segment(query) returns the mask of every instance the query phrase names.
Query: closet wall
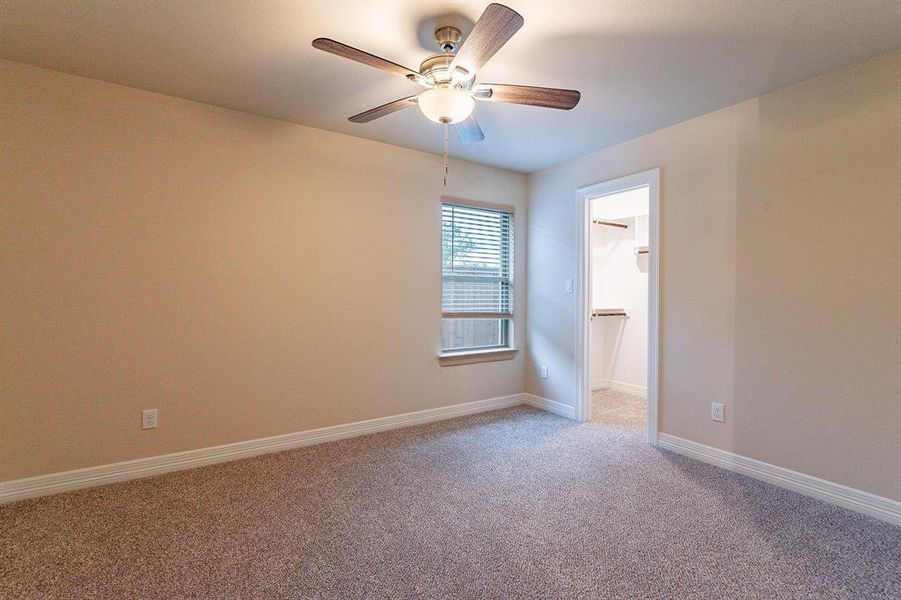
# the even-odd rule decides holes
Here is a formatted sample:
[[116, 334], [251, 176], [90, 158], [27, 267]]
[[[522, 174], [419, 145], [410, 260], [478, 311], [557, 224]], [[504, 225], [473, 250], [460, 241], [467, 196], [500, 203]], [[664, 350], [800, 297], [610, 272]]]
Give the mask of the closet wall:
[[592, 200], [592, 220], [626, 225], [626, 228], [596, 223], [591, 226], [592, 272], [591, 301], [594, 314], [591, 324], [591, 389], [609, 388], [646, 396], [647, 357], [648, 256], [646, 252], [648, 235], [648, 190], [644, 188]]

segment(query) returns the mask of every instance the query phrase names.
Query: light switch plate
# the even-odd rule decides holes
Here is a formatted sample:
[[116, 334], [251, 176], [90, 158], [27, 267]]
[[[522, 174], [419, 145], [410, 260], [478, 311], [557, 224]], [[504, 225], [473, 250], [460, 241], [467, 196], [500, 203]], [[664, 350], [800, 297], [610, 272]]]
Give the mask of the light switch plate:
[[564, 289], [565, 287], [565, 292], [570, 293], [572, 293], [573, 289], [573, 280], [569, 279], [568, 278], [565, 282]]

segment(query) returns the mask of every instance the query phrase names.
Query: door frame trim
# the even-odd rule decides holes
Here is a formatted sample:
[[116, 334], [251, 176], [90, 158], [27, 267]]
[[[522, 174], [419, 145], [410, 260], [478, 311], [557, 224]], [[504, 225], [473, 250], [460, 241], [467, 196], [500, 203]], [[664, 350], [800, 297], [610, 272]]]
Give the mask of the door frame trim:
[[577, 389], [579, 393], [576, 415], [578, 420], [585, 421], [590, 418], [591, 402], [589, 348], [591, 307], [590, 302], [591, 276], [590, 229], [591, 225], [590, 200], [642, 187], [649, 187], [649, 265], [648, 288], [648, 344], [647, 377], [647, 438], [650, 445], [656, 446], [658, 434], [659, 380], [659, 327], [660, 285], [659, 276], [660, 254], [660, 171], [659, 167], [582, 187], [577, 190], [578, 211], [578, 253], [579, 266], [576, 276], [576, 337]]

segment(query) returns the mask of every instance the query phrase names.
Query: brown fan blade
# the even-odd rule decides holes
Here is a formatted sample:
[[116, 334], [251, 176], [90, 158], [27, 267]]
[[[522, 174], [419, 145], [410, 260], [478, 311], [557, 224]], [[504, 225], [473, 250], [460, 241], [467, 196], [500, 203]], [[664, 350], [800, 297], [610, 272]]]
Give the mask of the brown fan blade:
[[463, 144], [467, 145], [480, 142], [484, 140], [485, 136], [476, 118], [471, 114], [468, 118], [454, 125], [455, 128]]
[[328, 38], [318, 38], [312, 41], [312, 47], [389, 72], [397, 74], [410, 79], [418, 81], [421, 77], [419, 73], [401, 65]]
[[[477, 85], [473, 90], [475, 99], [480, 100], [536, 106], [567, 110], [574, 108], [579, 102], [581, 95], [579, 91], [573, 90], [515, 85], [486, 83]], [[486, 93], [490, 89], [490, 94]]]
[[401, 110], [416, 105], [417, 101], [417, 95], [393, 101], [350, 117], [349, 121], [356, 123], [366, 123], [376, 119]]
[[466, 79], [473, 77], [480, 68], [522, 27], [524, 20], [522, 16], [515, 11], [500, 4], [489, 4], [456, 54], [451, 64], [450, 70], [453, 74], [458, 67], [466, 71]]

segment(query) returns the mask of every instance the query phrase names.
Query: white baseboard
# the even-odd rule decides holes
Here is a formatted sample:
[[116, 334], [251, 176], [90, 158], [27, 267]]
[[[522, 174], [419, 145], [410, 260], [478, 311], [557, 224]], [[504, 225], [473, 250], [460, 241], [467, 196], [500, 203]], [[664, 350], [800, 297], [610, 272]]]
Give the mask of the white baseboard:
[[591, 390], [609, 389], [643, 397], [647, 397], [647, 390], [646, 386], [641, 386], [613, 380], [599, 379], [591, 380]]
[[658, 448], [668, 450], [799, 493], [897, 525], [901, 525], [901, 502], [777, 466], [730, 452], [660, 432], [658, 436]]
[[525, 402], [524, 393], [499, 397], [340, 425], [157, 456], [4, 482], [0, 482], [0, 504], [127, 480], [148, 477], [173, 471], [191, 469], [203, 466], [378, 432], [515, 406]]
[[524, 403], [540, 409], [572, 419], [575, 419], [576, 412], [575, 407], [527, 393], [523, 394], [524, 398]]

